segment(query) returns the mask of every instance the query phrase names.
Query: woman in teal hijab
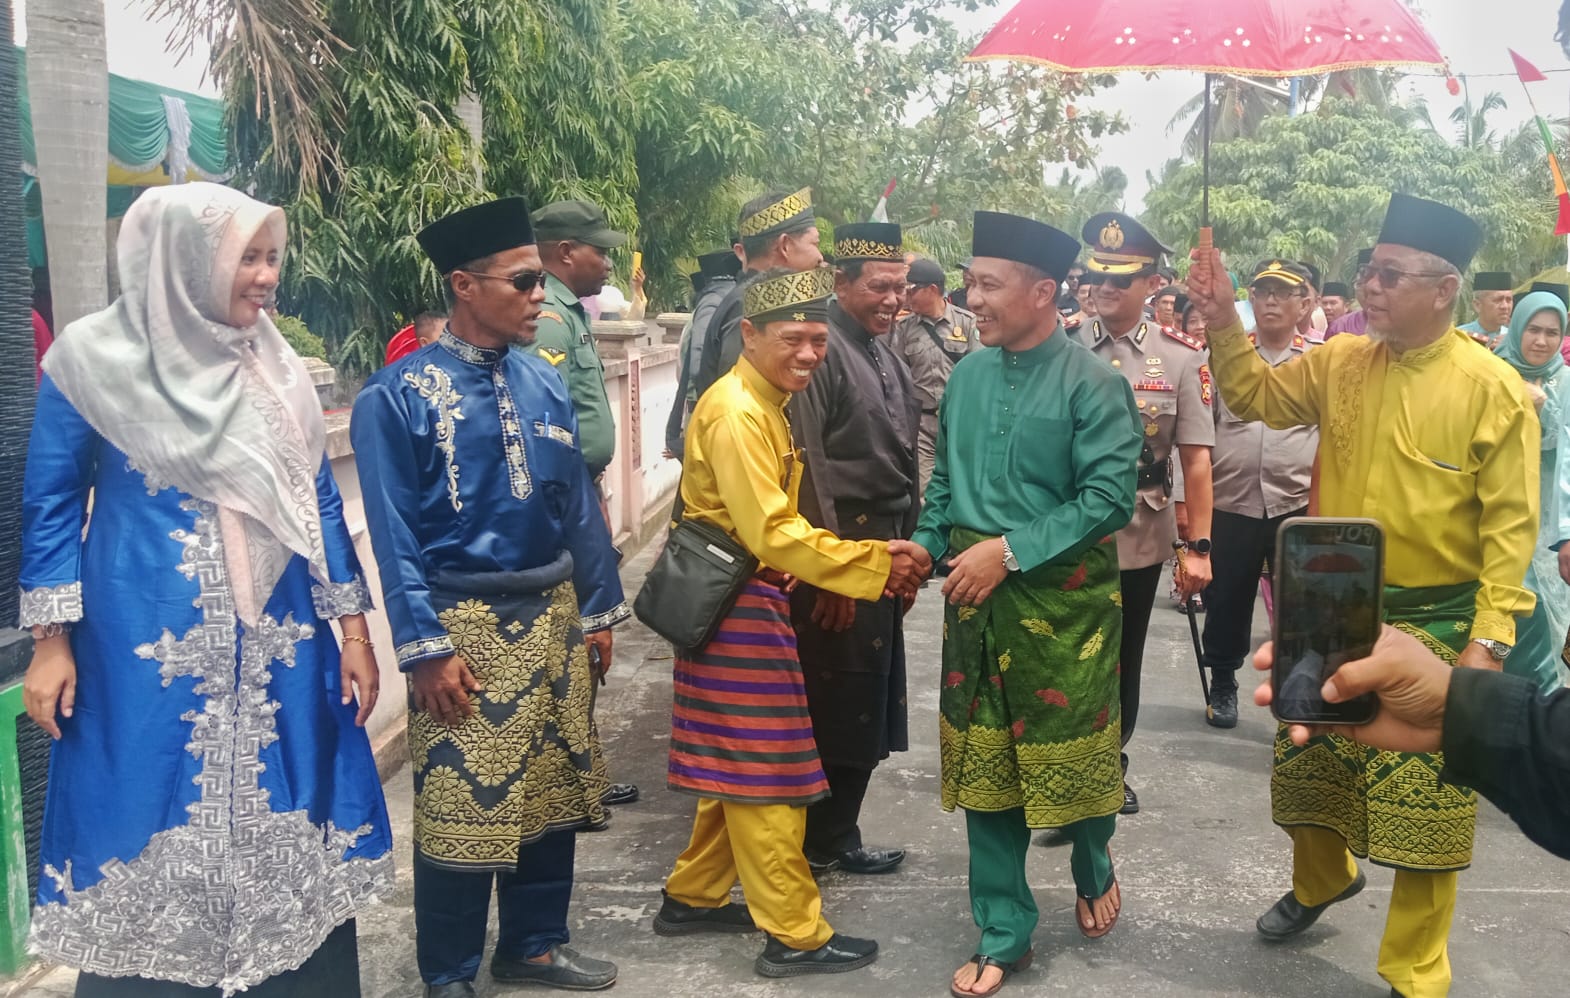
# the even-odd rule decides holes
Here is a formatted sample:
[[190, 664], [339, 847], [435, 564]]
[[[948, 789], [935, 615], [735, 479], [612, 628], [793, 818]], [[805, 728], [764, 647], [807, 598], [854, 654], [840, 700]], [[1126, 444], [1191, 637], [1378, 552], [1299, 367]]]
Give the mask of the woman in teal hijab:
[[1557, 555], [1551, 546], [1563, 539], [1560, 512], [1570, 513], [1570, 459], [1561, 468], [1560, 439], [1566, 431], [1564, 416], [1570, 373], [1560, 352], [1567, 325], [1567, 306], [1556, 294], [1539, 291], [1526, 295], [1515, 305], [1508, 332], [1496, 351], [1521, 374], [1538, 411], [1542, 429], [1540, 535], [1524, 584], [1538, 597], [1531, 617], [1518, 623], [1516, 644], [1504, 664], [1504, 670], [1534, 680], [1545, 694], [1562, 685], [1559, 663], [1570, 621], [1570, 588], [1560, 576]]

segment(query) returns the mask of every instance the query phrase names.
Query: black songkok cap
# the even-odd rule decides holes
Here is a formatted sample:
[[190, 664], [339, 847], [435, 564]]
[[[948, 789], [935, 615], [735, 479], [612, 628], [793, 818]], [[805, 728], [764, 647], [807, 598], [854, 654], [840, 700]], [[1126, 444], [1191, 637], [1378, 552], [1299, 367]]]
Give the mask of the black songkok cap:
[[746, 286], [743, 295], [743, 315], [758, 328], [769, 322], [787, 321], [808, 322], [828, 322], [827, 302], [834, 291], [834, 271], [820, 267], [806, 271], [786, 274], [771, 278], [761, 278]]
[[1513, 289], [1514, 283], [1511, 275], [1506, 272], [1477, 272], [1472, 279], [1473, 290], [1478, 292], [1487, 291], [1508, 291]]
[[1555, 295], [1570, 308], [1570, 285], [1539, 281], [1532, 284], [1530, 292], [1547, 292]]
[[1060, 282], [1078, 257], [1080, 245], [1074, 237], [1056, 228], [1026, 217], [990, 211], [977, 211], [974, 216], [972, 253], [974, 258], [988, 257], [1013, 261], [1035, 267]]
[[1373, 248], [1367, 248], [1359, 250], [1356, 259], [1358, 268], [1368, 265], [1371, 261], [1373, 252]]
[[446, 275], [468, 263], [506, 250], [532, 245], [536, 242], [527, 205], [522, 197], [510, 197], [476, 205], [448, 215], [429, 224], [417, 234], [416, 239], [441, 274]]
[[697, 260], [701, 273], [706, 281], [726, 277], [734, 277], [740, 273], [741, 263], [732, 249], [726, 249], [699, 256]]
[[931, 285], [937, 286], [940, 290], [946, 287], [946, 275], [942, 267], [935, 261], [925, 258], [919, 258], [911, 263], [906, 280], [908, 284], [917, 287]]
[[1439, 203], [1399, 193], [1393, 193], [1377, 243], [1402, 245], [1440, 257], [1460, 270], [1467, 268], [1483, 241], [1483, 232], [1476, 222], [1458, 210]]
[[904, 263], [902, 230], [898, 224], [890, 223], [867, 222], [863, 223], [850, 223], [838, 226], [834, 233], [833, 253], [837, 262], [864, 261], [882, 261]]
[[1322, 291], [1322, 296], [1329, 297], [1340, 297], [1344, 299], [1349, 299], [1353, 297], [1352, 293], [1348, 285], [1344, 283], [1332, 281], [1333, 282], [1326, 282]]
[[692, 287], [695, 292], [701, 292], [707, 280], [704, 274], [700, 272], [694, 272], [689, 274], [689, 279]]

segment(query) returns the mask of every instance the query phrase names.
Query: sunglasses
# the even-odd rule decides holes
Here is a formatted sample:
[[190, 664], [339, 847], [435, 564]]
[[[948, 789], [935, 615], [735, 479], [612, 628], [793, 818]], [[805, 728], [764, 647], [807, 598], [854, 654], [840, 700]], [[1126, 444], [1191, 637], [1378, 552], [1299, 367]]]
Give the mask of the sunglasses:
[[1129, 290], [1137, 278], [1135, 275], [1123, 275], [1097, 274], [1087, 273], [1080, 278], [1080, 284], [1084, 286], [1097, 287], [1104, 285], [1120, 290]]
[[500, 275], [463, 271], [473, 277], [488, 279], [509, 281], [517, 292], [527, 294], [544, 285], [546, 277], [545, 272], [524, 270], [513, 275]]
[[1413, 277], [1440, 278], [1447, 276], [1445, 272], [1404, 271], [1392, 266], [1379, 266], [1365, 265], [1358, 269], [1355, 280], [1358, 285], [1367, 285], [1377, 278], [1380, 285], [1386, 289], [1396, 287], [1403, 278]]

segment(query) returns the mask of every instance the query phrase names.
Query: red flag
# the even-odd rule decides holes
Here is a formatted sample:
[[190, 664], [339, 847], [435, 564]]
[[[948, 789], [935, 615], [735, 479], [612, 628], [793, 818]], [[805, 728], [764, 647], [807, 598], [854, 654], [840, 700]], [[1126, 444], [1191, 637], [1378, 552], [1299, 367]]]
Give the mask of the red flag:
[[1513, 50], [1508, 50], [1514, 64], [1516, 72], [1523, 83], [1544, 81], [1548, 78], [1541, 71]]

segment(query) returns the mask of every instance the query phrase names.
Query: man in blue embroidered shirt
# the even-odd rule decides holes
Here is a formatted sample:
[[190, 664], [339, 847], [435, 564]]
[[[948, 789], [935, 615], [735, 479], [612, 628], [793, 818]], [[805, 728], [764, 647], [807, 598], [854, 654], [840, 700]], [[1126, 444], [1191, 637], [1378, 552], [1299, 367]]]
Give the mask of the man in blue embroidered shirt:
[[428, 998], [471, 996], [483, 951], [492, 881], [496, 881], [501, 936], [490, 968], [494, 979], [582, 990], [610, 986], [616, 967], [569, 949], [566, 916], [572, 885], [575, 829], [603, 825], [606, 775], [590, 713], [590, 646], [609, 664], [612, 626], [629, 616], [616, 572], [616, 559], [577, 440], [577, 425], [565, 384], [548, 362], [509, 347], [530, 344], [544, 296], [541, 262], [523, 199], [511, 198], [472, 207], [437, 221], [419, 233], [419, 243], [446, 279], [452, 319], [440, 339], [376, 373], [356, 401], [351, 428], [367, 516], [400, 665], [411, 677], [409, 733], [416, 793], [414, 875], [417, 960]]

